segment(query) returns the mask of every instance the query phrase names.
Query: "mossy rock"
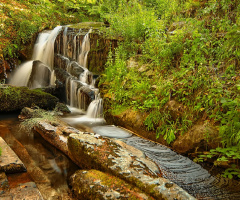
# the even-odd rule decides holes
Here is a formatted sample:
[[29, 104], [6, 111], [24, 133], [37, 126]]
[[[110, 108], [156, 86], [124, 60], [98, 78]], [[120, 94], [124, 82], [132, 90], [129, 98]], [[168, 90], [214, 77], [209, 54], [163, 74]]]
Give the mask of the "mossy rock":
[[156, 199], [164, 199], [195, 200], [195, 198], [190, 195], [180, 187], [166, 179], [159, 177], [159, 171], [155, 163], [144, 157], [144, 154], [139, 150], [134, 148], [119, 140], [116, 140], [93, 134], [84, 132], [86, 133], [74, 134], [70, 134], [68, 138], [68, 146], [69, 154], [76, 164], [86, 169], [97, 169], [113, 175], [133, 185], [138, 188], [142, 191]]
[[71, 177], [70, 182], [70, 183], [72, 187], [73, 195], [78, 199], [128, 199], [135, 200], [140, 199], [144, 200], [149, 199], [154, 199], [137, 188], [127, 183], [123, 180], [109, 174], [96, 170], [79, 170]]
[[17, 111], [22, 109], [25, 107], [30, 107], [33, 105], [35, 105], [41, 108], [49, 110], [53, 109], [56, 105], [58, 101], [58, 98], [42, 91], [41, 89], [36, 89], [30, 90], [29, 88], [25, 87], [15, 87], [8, 85], [0, 85], [0, 112], [2, 112]]

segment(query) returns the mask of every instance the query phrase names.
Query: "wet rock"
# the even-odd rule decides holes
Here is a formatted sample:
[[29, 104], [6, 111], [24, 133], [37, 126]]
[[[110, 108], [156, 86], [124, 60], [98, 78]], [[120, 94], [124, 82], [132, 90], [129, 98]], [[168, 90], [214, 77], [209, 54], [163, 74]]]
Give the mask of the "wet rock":
[[[45, 173], [37, 166], [35, 161], [33, 160], [24, 146], [18, 141], [16, 139], [11, 133], [3, 133], [6, 134], [4, 138], [8, 144], [15, 144], [10, 147], [14, 150], [21, 160], [23, 160], [28, 172], [31, 176], [31, 180], [27, 182], [31, 182], [32, 179], [35, 182], [44, 199], [52, 200], [54, 196], [58, 194], [58, 193], [55, 189], [51, 187], [51, 182]], [[27, 196], [28, 192], [27, 191], [20, 188], [19, 188], [15, 190], [16, 194], [20, 195], [20, 198], [14, 198], [19, 200], [28, 199], [30, 200], [35, 199], [39, 199], [32, 196], [29, 199]], [[15, 194], [9, 193], [7, 193], [2, 196], [0, 196], [0, 199], [8, 198], [11, 197], [11, 199], [15, 199], [13, 198]], [[32, 192], [36, 193], [36, 189]], [[21, 187], [26, 187], [23, 185], [21, 185]], [[27, 186], [29, 190], [29, 185], [27, 185]], [[15, 182], [15, 180], [17, 179], [13, 178]], [[31, 192], [28, 194], [31, 195]], [[27, 194], [24, 196], [22, 195]], [[11, 176], [13, 175], [12, 173]]]
[[221, 141], [219, 137], [218, 131], [213, 127], [207, 124], [203, 124], [205, 125], [194, 125], [188, 132], [181, 136], [177, 138], [177, 140], [173, 143], [173, 147], [177, 152], [182, 153], [192, 152], [197, 148], [206, 148], [206, 146], [209, 146], [209, 148], [215, 148], [219, 146]]
[[34, 108], [24, 107], [21, 111], [20, 115], [17, 117], [22, 120], [26, 119], [35, 118], [41, 118], [42, 116], [38, 109], [40, 108], [36, 107]]
[[19, 186], [10, 190], [10, 195], [11, 195], [13, 200], [24, 200], [22, 199], [28, 200], [26, 199], [33, 200], [31, 199], [38, 200], [43, 200], [43, 198], [41, 194], [37, 188], [34, 182], [28, 182], [26, 183], [17, 185]]
[[5, 173], [3, 172], [1, 172], [0, 175], [0, 195], [6, 193], [6, 192], [9, 188], [9, 185], [7, 177]]
[[[33, 61], [32, 69], [31, 74], [28, 83], [27, 87], [28, 86], [30, 88], [37, 88], [46, 87], [50, 85], [51, 75], [51, 71], [49, 67], [40, 61], [36, 60], [38, 61]], [[41, 77], [40, 75], [41, 73]]]
[[8, 85], [2, 85], [0, 88], [0, 112], [16, 111], [20, 110], [25, 107], [30, 107], [33, 105], [35, 105], [41, 108], [46, 109], [53, 109], [56, 105], [58, 101], [59, 100], [55, 97], [47, 93], [41, 91], [41, 89], [37, 89], [31, 90], [26, 87], [15, 87]]
[[2, 153], [0, 157], [0, 171], [2, 172], [9, 173], [13, 173], [22, 172], [26, 171], [26, 169], [23, 163], [2, 138], [0, 136], [0, 146], [2, 149]]
[[163, 178], [159, 178], [158, 173], [158, 169], [155, 164], [146, 158], [144, 156], [141, 151], [134, 148], [128, 145], [121, 141], [117, 140], [111, 140], [111, 139], [88, 133], [83, 133], [79, 134], [70, 134], [68, 141], [69, 152], [71, 156], [75, 161], [78, 165], [89, 169], [93, 168], [108, 172], [117, 176], [136, 186], [145, 192], [149, 194], [155, 198], [162, 199], [195, 199], [187, 193], [182, 189], [175, 184], [171, 187], [167, 188], [165, 184], [169, 182], [169, 181]]
[[106, 173], [96, 170], [79, 170], [71, 177], [70, 182], [74, 196], [78, 199], [140, 199], [144, 200], [149, 199], [154, 199], [137, 188], [116, 177]]
[[[40, 121], [38, 125], [33, 128], [37, 131], [37, 132], [41, 134], [41, 136], [51, 144], [60, 150], [67, 155], [68, 155], [67, 137], [63, 133], [63, 127], [61, 126], [56, 126], [56, 127], [50, 124], [43, 121]], [[64, 131], [66, 132], [67, 130], [65, 127]]]
[[[116, 47], [117, 47], [118, 39], [111, 38], [107, 38], [104, 34], [99, 31], [99, 28], [105, 24], [97, 24], [97, 26], [84, 22], [79, 24], [68, 27], [66, 36], [68, 42], [67, 47], [67, 52], [62, 48], [64, 47], [63, 42], [63, 32], [58, 35], [55, 41], [55, 52], [58, 52], [55, 55], [56, 63], [55, 61], [55, 66], [57, 69], [59, 65], [63, 70], [64, 66], [62, 63], [67, 62], [66, 59], [73, 60], [77, 60], [77, 57], [81, 51], [82, 41], [85, 35], [92, 29], [91, 33], [89, 33], [90, 45], [90, 50], [87, 55], [88, 59], [87, 58], [86, 68], [92, 72], [98, 74], [104, 71], [104, 67], [108, 57], [108, 52], [111, 50], [113, 53]], [[59, 57], [59, 54], [64, 55], [67, 59]], [[83, 31], [79, 32], [79, 30], [80, 29]]]
[[67, 104], [61, 103], [58, 102], [55, 108], [55, 111], [65, 113], [71, 113], [71, 112], [67, 106], [65, 105]]

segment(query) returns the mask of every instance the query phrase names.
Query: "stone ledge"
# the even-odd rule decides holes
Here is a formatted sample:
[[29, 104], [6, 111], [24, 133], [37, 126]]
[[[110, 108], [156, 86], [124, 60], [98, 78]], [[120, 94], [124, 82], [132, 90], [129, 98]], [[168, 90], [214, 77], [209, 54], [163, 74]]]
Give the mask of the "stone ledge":
[[70, 184], [71, 184], [74, 195], [78, 199], [89, 199], [91, 196], [91, 199], [127, 199], [131, 200], [136, 199], [148, 200], [152, 200], [155, 199], [146, 194], [137, 188], [116, 177], [106, 173], [96, 170], [80, 170], [75, 173], [75, 174], [71, 176]]
[[22, 162], [18, 157], [13, 151], [2, 138], [1, 136], [0, 139], [0, 146], [2, 149], [2, 154], [0, 157], [0, 171], [3, 172], [8, 173], [12, 173], [25, 172], [26, 170], [26, 168]]
[[63, 125], [59, 124], [55, 126], [45, 122], [40, 122], [34, 129], [43, 136], [43, 138], [66, 154], [77, 164], [81, 167], [87, 169], [96, 169], [113, 175], [135, 186], [145, 193], [156, 199], [167, 199], [190, 200], [196, 199], [190, 195], [184, 190], [177, 185], [164, 178], [160, 177], [160, 173], [156, 165], [150, 160], [139, 150], [117, 139], [113, 139], [90, 133], [84, 133], [71, 127], [67, 127]]

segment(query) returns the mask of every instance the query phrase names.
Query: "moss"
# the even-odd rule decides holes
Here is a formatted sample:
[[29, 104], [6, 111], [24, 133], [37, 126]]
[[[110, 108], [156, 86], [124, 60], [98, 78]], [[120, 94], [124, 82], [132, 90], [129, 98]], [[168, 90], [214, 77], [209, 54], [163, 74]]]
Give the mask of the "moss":
[[46, 109], [53, 109], [56, 105], [58, 101], [59, 100], [55, 97], [49, 94], [36, 89], [37, 90], [31, 90], [26, 87], [15, 87], [7, 85], [3, 85], [0, 89], [0, 112], [4, 112], [20, 110], [25, 107], [31, 107], [32, 105], [36, 105], [41, 108]]
[[[115, 193], [112, 191], [116, 191], [116, 193], [120, 195], [118, 198], [125, 198], [133, 200], [142, 199], [153, 199], [153, 198], [145, 194], [140, 190], [134, 186], [128, 183], [127, 183], [123, 180], [112, 175], [96, 170], [91, 170], [87, 171], [83, 170], [79, 170], [81, 171], [76, 172], [71, 181], [75, 195], [78, 197], [83, 194], [86, 194], [89, 198], [89, 196], [100, 199], [102, 199], [104, 194], [110, 192]], [[144, 196], [145, 198], [142, 197]], [[111, 198], [112, 199], [115, 197]]]

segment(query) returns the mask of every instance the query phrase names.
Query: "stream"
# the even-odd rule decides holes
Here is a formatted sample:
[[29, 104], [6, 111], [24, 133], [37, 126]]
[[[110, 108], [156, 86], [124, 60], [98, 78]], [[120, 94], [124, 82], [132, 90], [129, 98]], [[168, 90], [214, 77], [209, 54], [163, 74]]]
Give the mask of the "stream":
[[[88, 69], [87, 55], [90, 49], [90, 37], [91, 29], [87, 31], [75, 30], [67, 26], [65, 27], [57, 27], [52, 31], [40, 33], [34, 49], [32, 60], [22, 65], [11, 77], [10, 84], [17, 85], [27, 86], [31, 88], [44, 87], [54, 85], [55, 75], [55, 69], [60, 69], [65, 71], [65, 80], [61, 80], [66, 89], [64, 94], [66, 101], [71, 107], [72, 113], [62, 117], [63, 120], [72, 126], [82, 131], [94, 132], [100, 135], [117, 138], [142, 151], [152, 160], [156, 163], [162, 176], [177, 184], [198, 199], [205, 200], [211, 199], [234, 200], [240, 200], [240, 183], [234, 181], [230, 181], [221, 177], [214, 177], [206, 170], [188, 158], [180, 155], [168, 148], [164, 146], [136, 136], [124, 129], [111, 125], [107, 125], [103, 117], [102, 99], [96, 86], [93, 74]], [[71, 199], [68, 193], [68, 189], [67, 178], [78, 169], [67, 157], [47, 143], [36, 133], [27, 134], [19, 129], [19, 123], [16, 115], [10, 116], [5, 115], [0, 117], [0, 134], [12, 148], [24, 163], [28, 169], [29, 173], [46, 199], [53, 197], [65, 199]], [[24, 82], [21, 81], [22, 77], [24, 77]]]

